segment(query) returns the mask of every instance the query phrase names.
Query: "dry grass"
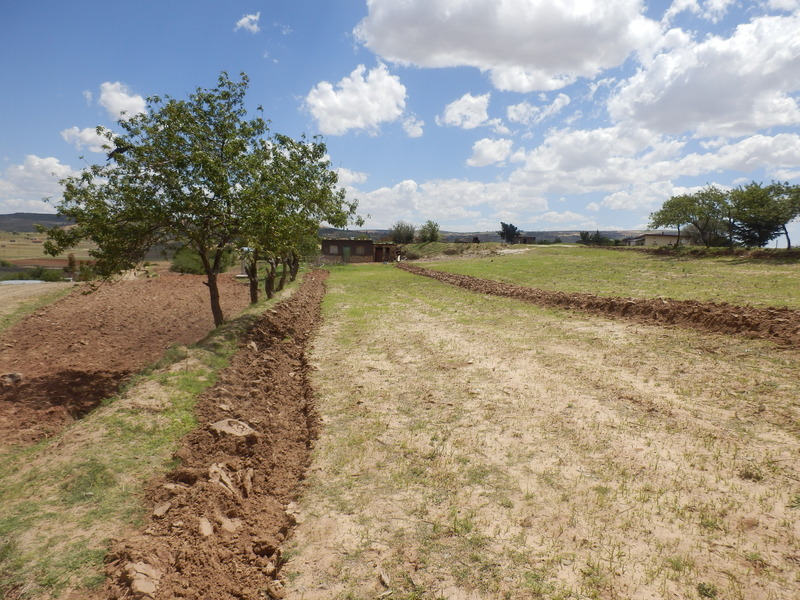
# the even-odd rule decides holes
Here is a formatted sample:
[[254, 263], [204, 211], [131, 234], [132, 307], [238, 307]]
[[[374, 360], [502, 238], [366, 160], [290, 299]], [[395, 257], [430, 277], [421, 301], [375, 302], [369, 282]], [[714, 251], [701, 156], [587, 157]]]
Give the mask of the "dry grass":
[[326, 324], [316, 344], [317, 387], [325, 424], [298, 517], [300, 524], [285, 568], [291, 596], [307, 600], [349, 598], [604, 598], [791, 598], [800, 596], [800, 484], [796, 475], [800, 466], [800, 355], [762, 342], [616, 322], [476, 295], [384, 266], [334, 269], [325, 303]]

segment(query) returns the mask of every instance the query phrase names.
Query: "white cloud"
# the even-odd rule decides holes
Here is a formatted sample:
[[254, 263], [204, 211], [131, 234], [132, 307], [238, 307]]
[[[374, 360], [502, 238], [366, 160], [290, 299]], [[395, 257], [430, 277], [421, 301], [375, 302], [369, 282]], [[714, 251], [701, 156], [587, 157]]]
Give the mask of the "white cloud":
[[98, 103], [106, 109], [110, 117], [115, 120], [120, 119], [127, 119], [132, 117], [139, 113], [145, 112], [146, 102], [144, 98], [140, 95], [132, 94], [128, 87], [120, 82], [105, 82], [100, 85], [101, 92]]
[[359, 172], [344, 168], [340, 168], [336, 170], [338, 178], [338, 186], [343, 188], [351, 186], [354, 184], [359, 184], [367, 182], [368, 177], [366, 173]]
[[559, 89], [581, 77], [593, 77], [605, 69], [620, 65], [633, 52], [644, 47], [660, 34], [659, 24], [642, 16], [642, 0], [565, 0], [557, 1], [505, 0], [404, 0], [369, 0], [369, 14], [355, 29], [355, 36], [375, 53], [390, 61], [427, 67], [471, 66], [488, 72], [497, 89], [522, 92]]
[[527, 102], [509, 106], [507, 109], [507, 116], [510, 121], [526, 125], [537, 124], [545, 120], [553, 117], [563, 110], [571, 102], [570, 97], [563, 93], [559, 93], [552, 103], [546, 106], [535, 106]]
[[96, 128], [85, 128], [81, 130], [77, 127], [72, 127], [61, 131], [61, 136], [66, 142], [74, 145], [79, 150], [86, 148], [93, 152], [102, 153], [107, 151], [102, 146], [110, 142], [102, 135], [98, 135]]
[[800, 35], [800, 14], [782, 17], [760, 17], [737, 27], [730, 38], [711, 36], [698, 43], [689, 40], [654, 57], [652, 62], [630, 79], [622, 83], [608, 105], [610, 115], [617, 121], [634, 120], [644, 126], [659, 132], [674, 133], [694, 131], [696, 136], [744, 136], [769, 127], [797, 125], [800, 121], [800, 108], [796, 96], [800, 86]]
[[310, 91], [305, 100], [305, 106], [317, 121], [322, 134], [341, 135], [352, 129], [366, 130], [376, 134], [381, 123], [394, 121], [401, 117], [405, 108], [406, 89], [397, 76], [391, 75], [385, 65], [381, 64], [367, 73], [364, 65], [359, 65], [351, 74], [338, 82], [335, 87], [327, 81], [321, 82]]
[[403, 123], [403, 128], [407, 135], [412, 138], [417, 138], [423, 136], [423, 128], [425, 124], [424, 121], [420, 120], [415, 117], [411, 116], [406, 119]]
[[473, 129], [489, 123], [489, 120], [487, 111], [490, 99], [490, 94], [486, 94], [478, 96], [474, 96], [470, 93], [466, 93], [460, 98], [447, 105], [445, 109], [444, 114], [441, 118], [437, 118], [437, 125], [457, 126], [466, 129]]
[[53, 208], [43, 202], [43, 198], [52, 198], [55, 202], [60, 199], [62, 192], [59, 180], [78, 173], [70, 167], [60, 163], [58, 159], [51, 157], [43, 158], [33, 155], [27, 155], [23, 164], [8, 166], [0, 179], [0, 213], [27, 212], [53, 212]]
[[501, 162], [507, 159], [511, 154], [513, 141], [509, 139], [491, 140], [493, 139], [485, 138], [475, 142], [472, 147], [473, 153], [471, 157], [466, 161], [467, 165], [475, 167], [481, 167]]
[[[519, 185], [515, 186], [506, 182], [496, 183], [451, 179], [447, 180], [432, 180], [419, 184], [412, 180], [406, 180], [392, 187], [383, 187], [369, 192], [353, 191], [359, 200], [359, 213], [372, 215], [369, 226], [388, 226], [399, 219], [420, 223], [429, 219], [439, 222], [462, 222], [471, 224], [461, 229], [473, 230], [476, 222], [486, 211], [495, 212], [527, 213], [547, 210], [547, 201], [526, 186]], [[498, 227], [496, 222], [492, 227]]]
[[260, 17], [260, 11], [254, 14], [244, 15], [241, 19], [237, 21], [234, 30], [244, 29], [253, 34], [257, 33], [261, 30], [258, 24]]

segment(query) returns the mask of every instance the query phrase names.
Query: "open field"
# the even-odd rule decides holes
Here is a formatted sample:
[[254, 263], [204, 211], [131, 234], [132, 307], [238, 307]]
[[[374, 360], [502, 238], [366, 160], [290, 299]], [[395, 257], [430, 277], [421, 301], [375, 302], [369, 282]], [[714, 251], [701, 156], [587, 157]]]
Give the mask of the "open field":
[[[24, 260], [26, 265], [36, 265], [49, 266], [53, 259], [44, 253], [43, 243], [46, 239], [46, 235], [37, 233], [23, 232], [19, 233], [0, 231], [0, 260], [4, 260], [18, 264]], [[88, 252], [91, 248], [91, 244], [84, 242], [71, 251], [78, 261], [90, 259]], [[59, 266], [65, 266], [67, 257], [65, 254], [61, 259], [64, 263], [59, 263]]]
[[[785, 599], [800, 597], [800, 349], [763, 340], [606, 318], [475, 293], [384, 265], [332, 267], [323, 304], [324, 326], [312, 343], [314, 406], [303, 391], [307, 367], [293, 322], [307, 321], [310, 309], [260, 307], [269, 321], [247, 332], [224, 330], [226, 352], [218, 356], [210, 345], [179, 350], [112, 401], [39, 446], [5, 449], [0, 465], [0, 592], [8, 600], [27, 597], [65, 600], [137, 597], [133, 589], [152, 589], [151, 598], [446, 599]], [[721, 300], [729, 300], [762, 273], [740, 274], [747, 264], [733, 264], [717, 272]], [[243, 421], [257, 432], [247, 443], [221, 440], [206, 424], [226, 415]], [[755, 291], [749, 300], [756, 306], [791, 305], [792, 264], [774, 276], [773, 287], [785, 290], [765, 301]], [[100, 327], [90, 346], [95, 360], [126, 336], [115, 328]], [[247, 491], [247, 469], [253, 469], [252, 484], [279, 491], [258, 515]], [[300, 499], [295, 503], [303, 458], [280, 445], [314, 448]], [[39, 341], [45, 350], [57, 315], [39, 311]], [[504, 256], [456, 261], [473, 275]], [[605, 277], [586, 278], [580, 291], [601, 293]], [[102, 587], [105, 549], [111, 548], [110, 587]], [[299, 407], [302, 434], [282, 420]], [[569, 270], [556, 253], [548, 255], [551, 271]], [[104, 296], [106, 321], [114, 314], [114, 294]], [[236, 357], [229, 356], [239, 335], [245, 336]], [[296, 479], [277, 474], [284, 463]], [[651, 267], [650, 278], [670, 276]], [[286, 541], [286, 523], [298, 522]], [[613, 269], [596, 258], [595, 270]], [[304, 434], [321, 431], [313, 445]]]
[[800, 308], [800, 260], [777, 262], [731, 256], [697, 259], [654, 255], [636, 251], [591, 248], [575, 246], [542, 246], [508, 247], [488, 259], [483, 258], [433, 262], [424, 266], [441, 270], [556, 291], [591, 293], [606, 296], [635, 297], [661, 297], [682, 300], [700, 300], [745, 305]]
[[391, 598], [742, 598], [794, 598], [800, 596], [800, 383], [800, 352], [742, 338], [620, 322], [480, 295], [384, 267], [334, 268], [324, 306], [325, 323], [313, 355], [316, 387], [324, 423], [285, 571], [291, 598], [318, 599], [375, 598], [392, 590]]

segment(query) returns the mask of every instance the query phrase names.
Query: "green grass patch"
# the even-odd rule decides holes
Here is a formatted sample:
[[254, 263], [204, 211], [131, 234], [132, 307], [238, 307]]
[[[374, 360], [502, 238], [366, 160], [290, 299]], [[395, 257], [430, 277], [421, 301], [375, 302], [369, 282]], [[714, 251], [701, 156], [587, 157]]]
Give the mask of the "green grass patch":
[[485, 256], [454, 261], [438, 261], [424, 266], [444, 271], [551, 290], [590, 293], [605, 296], [630, 297], [659, 297], [687, 300], [711, 301], [745, 305], [800, 308], [800, 261], [772, 261], [735, 256], [720, 256], [708, 258], [696, 258], [681, 256], [664, 256], [633, 251], [592, 248], [577, 246], [537, 246], [520, 253]]

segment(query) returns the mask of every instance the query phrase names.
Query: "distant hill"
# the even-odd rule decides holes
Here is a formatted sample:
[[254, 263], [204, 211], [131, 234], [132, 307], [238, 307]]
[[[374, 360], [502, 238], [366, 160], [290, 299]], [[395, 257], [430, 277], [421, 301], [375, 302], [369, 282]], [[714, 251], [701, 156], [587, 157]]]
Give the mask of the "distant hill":
[[61, 216], [54, 214], [26, 213], [12, 213], [14, 214], [0, 215], [0, 231], [13, 232], [36, 232], [35, 225], [42, 225], [47, 227], [68, 225], [69, 221]]
[[[381, 230], [377, 229], [371, 230], [345, 230], [330, 228], [320, 228], [320, 237], [331, 239], [350, 239], [367, 238], [376, 241], [389, 238], [389, 229]], [[496, 231], [468, 232], [453, 232], [441, 231], [441, 240], [447, 242], [470, 242], [476, 237], [482, 242], [502, 242], [501, 238]], [[545, 241], [552, 242], [559, 240], [564, 243], [576, 243], [580, 238], [580, 231], [576, 230], [566, 231], [526, 231], [521, 234], [529, 238], [534, 238], [539, 242]], [[610, 230], [599, 232], [612, 240], [633, 237], [645, 233], [641, 230]]]
[[[34, 225], [39, 224], [48, 227], [66, 225], [70, 222], [57, 214], [15, 213], [7, 215], [0, 215], [0, 231], [15, 232], [31, 232], [36, 231]], [[320, 228], [319, 233], [320, 237], [331, 239], [349, 239], [366, 238], [378, 241], [389, 239], [389, 229], [383, 229], [343, 230], [334, 228]], [[441, 231], [442, 241], [451, 242], [465, 241], [470, 242], [476, 237], [482, 242], [501, 242], [500, 238], [496, 231], [470, 232], [453, 232]], [[573, 243], [580, 239], [580, 231], [525, 231], [523, 235], [542, 241], [552, 242], [559, 238], [563, 243]], [[621, 239], [642, 234], [642, 230], [611, 230], [599, 232], [612, 239]]]

